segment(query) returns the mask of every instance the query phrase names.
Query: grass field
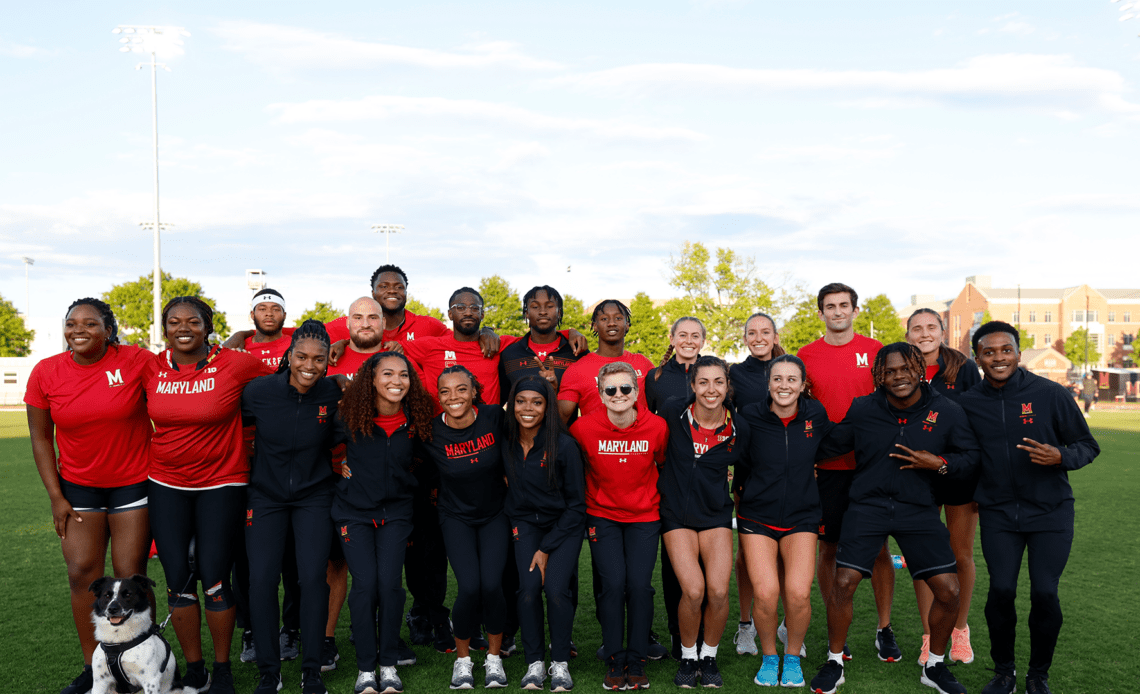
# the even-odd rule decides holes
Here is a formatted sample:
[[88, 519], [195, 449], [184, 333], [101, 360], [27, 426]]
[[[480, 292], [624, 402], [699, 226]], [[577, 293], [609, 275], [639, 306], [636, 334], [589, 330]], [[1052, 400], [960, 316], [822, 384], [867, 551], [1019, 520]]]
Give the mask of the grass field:
[[[1140, 679], [1140, 583], [1136, 569], [1140, 551], [1140, 412], [1094, 412], [1091, 424], [1103, 450], [1095, 464], [1070, 475], [1077, 500], [1076, 534], [1072, 554], [1060, 587], [1066, 619], [1049, 683], [1055, 693], [1132, 691]], [[0, 644], [0, 657], [7, 691], [18, 693], [57, 692], [77, 674], [82, 663], [68, 605], [66, 571], [52, 525], [46, 495], [35, 471], [23, 412], [0, 412], [0, 607], [5, 635]], [[892, 620], [905, 656], [901, 664], [880, 663], [873, 652], [874, 610], [870, 585], [862, 585], [856, 597], [856, 613], [849, 642], [855, 658], [848, 666], [842, 693], [930, 691], [918, 683], [917, 654], [921, 631], [908, 573], [898, 572]], [[570, 665], [578, 690], [598, 690], [605, 668], [592, 656], [601, 639], [589, 583], [589, 551], [582, 549], [582, 591], [574, 637], [582, 655]], [[988, 582], [979, 542], [975, 544], [979, 572], [970, 621], [977, 659], [971, 665], [955, 665], [953, 671], [970, 692], [979, 692], [989, 678], [988, 637], [983, 611]], [[446, 691], [453, 656], [438, 655], [429, 647], [417, 647], [418, 665], [399, 668], [407, 692]], [[749, 689], [760, 659], [736, 655], [730, 642], [737, 618], [735, 601], [718, 660], [729, 692]], [[356, 673], [346, 610], [337, 633], [342, 656], [339, 668], [324, 677], [332, 694], [351, 693]], [[804, 670], [808, 679], [824, 660], [825, 615], [816, 592]], [[1017, 604], [1020, 619], [1017, 644], [1019, 676], [1024, 674], [1028, 658], [1028, 577], [1023, 569]], [[651, 663], [648, 670], [654, 691], [673, 691], [674, 662]], [[247, 694], [256, 686], [256, 667], [234, 662], [238, 693]], [[283, 664], [286, 691], [299, 691], [300, 661]], [[525, 669], [521, 657], [505, 662], [513, 688]], [[158, 581], [157, 594], [166, 591], [160, 564], [152, 559], [149, 574]], [[664, 614], [659, 601], [654, 629], [666, 634]], [[166, 632], [182, 663], [172, 629]]]

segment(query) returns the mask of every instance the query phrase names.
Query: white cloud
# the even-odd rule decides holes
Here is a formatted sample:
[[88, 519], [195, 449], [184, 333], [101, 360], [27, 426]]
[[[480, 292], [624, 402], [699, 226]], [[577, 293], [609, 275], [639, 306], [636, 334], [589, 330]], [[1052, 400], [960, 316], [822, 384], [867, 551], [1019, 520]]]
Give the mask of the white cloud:
[[461, 46], [459, 51], [441, 51], [360, 40], [339, 34], [289, 26], [241, 21], [223, 21], [212, 30], [224, 41], [224, 48], [244, 55], [252, 61], [274, 71], [293, 69], [365, 69], [388, 64], [406, 65], [438, 69], [505, 67], [523, 70], [552, 70], [562, 68], [560, 64], [527, 56], [513, 42], [493, 41]]
[[268, 109], [279, 113], [278, 120], [285, 123], [340, 122], [367, 120], [380, 120], [398, 116], [455, 118], [535, 131], [577, 134], [615, 140], [661, 141], [666, 140], [700, 141], [706, 139], [706, 135], [685, 128], [653, 126], [621, 120], [554, 116], [519, 107], [482, 101], [450, 99], [439, 97], [372, 96], [354, 100], [314, 100], [292, 104], [284, 103], [271, 104]]
[[35, 46], [12, 43], [0, 43], [0, 55], [21, 59], [46, 57], [55, 55], [57, 51], [43, 49]]

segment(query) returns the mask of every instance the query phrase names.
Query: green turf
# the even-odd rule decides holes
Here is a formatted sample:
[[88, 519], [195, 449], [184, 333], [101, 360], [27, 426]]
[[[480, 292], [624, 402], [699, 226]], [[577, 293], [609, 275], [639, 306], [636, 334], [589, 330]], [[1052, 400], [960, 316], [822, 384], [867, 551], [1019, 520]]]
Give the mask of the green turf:
[[[1091, 424], [1104, 452], [1092, 466], [1071, 475], [1077, 501], [1076, 538], [1061, 588], [1066, 620], [1049, 683], [1055, 693], [1129, 691], [1140, 678], [1140, 618], [1136, 572], [1140, 546], [1140, 521], [1135, 507], [1140, 494], [1140, 458], [1137, 453], [1140, 412], [1094, 412]], [[0, 653], [9, 692], [57, 692], [78, 673], [81, 660], [68, 605], [66, 571], [51, 524], [48, 503], [32, 462], [24, 412], [0, 412], [0, 509], [0, 609], [5, 627]], [[909, 577], [903, 570], [897, 577], [893, 622], [905, 655], [902, 663], [885, 665], [875, 658], [873, 647], [874, 611], [870, 586], [862, 585], [856, 597], [856, 614], [849, 642], [856, 659], [848, 664], [843, 693], [930, 691], [918, 683], [917, 651], [921, 633]], [[598, 690], [605, 669], [592, 655], [600, 643], [600, 630], [593, 616], [588, 550], [582, 549], [582, 590], [574, 638], [582, 654], [570, 667], [579, 690]], [[988, 581], [977, 542], [978, 581], [970, 620], [977, 659], [972, 665], [956, 665], [953, 671], [971, 692], [979, 692], [989, 678], [988, 639], [983, 610]], [[399, 668], [407, 692], [445, 690], [453, 657], [437, 654], [428, 647], [417, 647], [419, 665]], [[737, 612], [735, 598], [719, 661], [729, 691], [755, 687], [750, 681], [759, 665], [759, 658], [735, 655], [731, 643]], [[354, 652], [347, 639], [348, 615], [345, 610], [337, 633], [342, 655], [339, 669], [324, 676], [333, 694], [351, 693], [355, 677]], [[825, 642], [824, 613], [816, 593], [804, 670], [808, 679], [822, 661]], [[1028, 660], [1028, 577], [1023, 569], [1018, 599], [1018, 668], [1023, 674]], [[672, 691], [673, 662], [651, 663], [648, 669], [653, 691]], [[247, 694], [256, 685], [256, 667], [234, 662], [238, 693]], [[286, 691], [299, 691], [299, 660], [283, 665]], [[513, 689], [524, 670], [521, 657], [505, 661]], [[150, 570], [161, 596], [165, 588], [160, 564], [152, 559]], [[659, 600], [654, 629], [666, 633], [664, 613]], [[181, 662], [176, 640], [167, 632]]]

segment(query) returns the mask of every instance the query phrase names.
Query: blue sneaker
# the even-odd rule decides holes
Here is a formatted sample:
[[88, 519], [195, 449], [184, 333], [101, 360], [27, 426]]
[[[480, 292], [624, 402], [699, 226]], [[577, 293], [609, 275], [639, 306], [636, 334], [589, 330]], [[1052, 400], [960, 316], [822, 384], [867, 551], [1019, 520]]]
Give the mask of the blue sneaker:
[[779, 681], [779, 655], [764, 655], [761, 668], [757, 673], [754, 679], [754, 683], [761, 686], [776, 687]]
[[783, 662], [783, 670], [780, 685], [784, 687], [804, 687], [805, 683], [802, 672], [800, 657], [792, 655], [785, 655]]

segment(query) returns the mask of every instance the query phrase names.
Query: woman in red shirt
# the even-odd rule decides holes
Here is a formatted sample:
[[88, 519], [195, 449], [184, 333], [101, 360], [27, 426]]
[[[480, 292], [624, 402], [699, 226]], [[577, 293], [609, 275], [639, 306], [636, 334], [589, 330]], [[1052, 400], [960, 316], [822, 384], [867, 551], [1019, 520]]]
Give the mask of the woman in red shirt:
[[114, 575], [146, 574], [150, 535], [147, 490], [151, 428], [146, 410], [144, 384], [153, 363], [153, 355], [135, 346], [120, 346], [115, 318], [106, 302], [84, 297], [72, 303], [65, 317], [64, 335], [69, 351], [41, 360], [31, 372], [25, 398], [34, 459], [50, 500], [53, 520], [68, 570], [72, 610], [85, 663], [83, 671], [62, 694], [83, 694], [92, 688], [91, 658], [97, 644], [91, 619], [91, 595], [87, 586], [104, 574], [106, 553], [110, 541]]
[[[210, 345], [208, 338], [213, 332], [213, 309], [198, 297], [175, 297], [164, 307], [162, 318], [168, 349], [158, 355], [155, 370], [147, 383], [147, 409], [154, 424], [149, 494], [152, 501], [151, 527], [165, 574], [173, 625], [188, 665], [182, 683], [201, 690], [209, 686], [212, 694], [233, 694], [229, 657], [236, 609], [229, 581], [249, 477], [248, 459], [243, 443], [240, 405], [243, 388], [254, 378], [272, 373], [272, 369], [253, 355]], [[203, 661], [200, 623], [201, 619], [195, 578], [200, 578], [205, 592], [206, 620], [213, 642], [215, 657], [212, 683]], [[196, 567], [190, 566], [189, 551], [194, 542]]]

